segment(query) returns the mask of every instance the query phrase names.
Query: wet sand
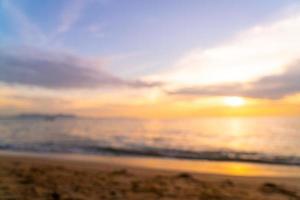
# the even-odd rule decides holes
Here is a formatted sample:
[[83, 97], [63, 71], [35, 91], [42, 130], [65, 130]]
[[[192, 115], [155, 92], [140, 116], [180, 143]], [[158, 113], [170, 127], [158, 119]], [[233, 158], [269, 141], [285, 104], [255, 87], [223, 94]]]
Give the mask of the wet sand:
[[83, 161], [66, 160], [49, 158], [5, 155], [1, 153], [0, 158], [0, 200], [20, 200], [49, 199], [58, 200], [62, 199], [69, 200], [73, 199], [78, 200], [89, 199], [93, 200], [118, 199], [140, 199], [144, 200], [153, 199], [166, 199], [216, 200], [276, 200], [300, 200], [300, 178], [268, 177], [249, 177], [207, 174], [179, 171], [160, 170], [156, 169], [131, 167], [116, 164], [98, 163]]

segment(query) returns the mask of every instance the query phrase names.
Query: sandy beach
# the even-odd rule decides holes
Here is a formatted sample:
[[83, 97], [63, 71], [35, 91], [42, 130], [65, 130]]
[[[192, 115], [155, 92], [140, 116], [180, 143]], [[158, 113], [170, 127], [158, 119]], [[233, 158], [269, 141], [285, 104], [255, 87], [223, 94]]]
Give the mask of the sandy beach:
[[58, 159], [39, 156], [28, 156], [4, 154], [0, 154], [0, 200], [37, 199], [51, 199], [55, 200], [62, 199], [76, 200], [91, 199], [141, 199], [145, 200], [152, 199], [180, 199], [215, 200], [236, 200], [241, 199], [262, 200], [269, 199], [296, 200], [300, 199], [300, 178], [286, 177], [252, 177], [206, 174], [177, 170], [163, 170], [139, 167], [126, 166], [121, 164], [112, 163], [112, 164], [97, 162], [99, 163], [84, 161]]

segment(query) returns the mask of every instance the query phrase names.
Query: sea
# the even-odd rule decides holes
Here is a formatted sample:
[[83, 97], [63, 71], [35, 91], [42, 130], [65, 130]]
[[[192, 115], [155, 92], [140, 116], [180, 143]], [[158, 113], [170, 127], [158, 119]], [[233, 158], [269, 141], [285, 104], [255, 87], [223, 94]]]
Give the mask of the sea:
[[169, 119], [159, 120], [115, 118], [106, 119], [100, 118], [58, 118], [53, 119], [41, 118], [13, 118], [0, 120], [0, 150], [7, 150], [17, 152], [52, 153], [91, 155], [104, 155], [146, 157], [214, 161], [239, 162], [300, 166], [300, 118], [294, 117], [219, 117], [179, 119]]

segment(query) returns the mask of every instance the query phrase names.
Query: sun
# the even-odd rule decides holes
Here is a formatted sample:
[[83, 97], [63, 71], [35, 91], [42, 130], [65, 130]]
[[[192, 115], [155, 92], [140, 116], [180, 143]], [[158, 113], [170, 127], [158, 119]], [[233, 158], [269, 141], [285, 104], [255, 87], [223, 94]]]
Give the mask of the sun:
[[225, 102], [223, 103], [227, 106], [234, 107], [239, 107], [245, 105], [246, 102], [244, 98], [235, 96], [230, 96], [232, 97], [225, 97], [223, 101]]

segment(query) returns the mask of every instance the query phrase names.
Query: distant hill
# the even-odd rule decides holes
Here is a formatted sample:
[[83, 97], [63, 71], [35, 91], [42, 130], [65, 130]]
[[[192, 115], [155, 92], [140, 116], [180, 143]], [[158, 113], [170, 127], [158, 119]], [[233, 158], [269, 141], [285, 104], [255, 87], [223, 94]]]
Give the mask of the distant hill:
[[77, 116], [69, 114], [40, 114], [32, 113], [30, 114], [21, 114], [11, 117], [11, 119], [18, 119], [35, 120], [50, 120], [65, 119], [72, 119], [77, 118]]

